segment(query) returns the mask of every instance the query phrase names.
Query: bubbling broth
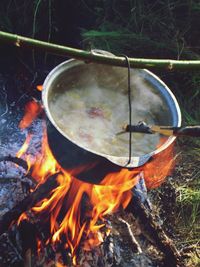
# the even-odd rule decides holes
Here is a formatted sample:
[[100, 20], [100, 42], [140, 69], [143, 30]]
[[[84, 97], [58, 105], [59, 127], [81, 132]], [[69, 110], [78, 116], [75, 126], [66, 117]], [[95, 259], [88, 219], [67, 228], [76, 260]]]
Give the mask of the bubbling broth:
[[[117, 135], [115, 134], [122, 130], [122, 126], [128, 122], [129, 115], [127, 89], [127, 80], [126, 75], [115, 85], [111, 82], [112, 86], [107, 86], [110, 82], [109, 75], [104, 75], [105, 78], [102, 84], [98, 81], [100, 72], [94, 73], [90, 66], [89, 69], [92, 79], [84, 83], [78, 79], [74, 82], [57, 84], [57, 88], [51, 96], [49, 103], [49, 107], [54, 120], [63, 133], [80, 146], [92, 151], [109, 155], [120, 157], [127, 157], [129, 154], [129, 134]], [[136, 124], [140, 121], [144, 121], [148, 124], [159, 124], [166, 125], [166, 120], [167, 109], [161, 97], [155, 91], [149, 83], [137, 74], [132, 74], [131, 79], [132, 101], [132, 123]], [[138, 133], [132, 133], [132, 156], [141, 156], [149, 153], [155, 150], [161, 137], [157, 134], [150, 135]]]

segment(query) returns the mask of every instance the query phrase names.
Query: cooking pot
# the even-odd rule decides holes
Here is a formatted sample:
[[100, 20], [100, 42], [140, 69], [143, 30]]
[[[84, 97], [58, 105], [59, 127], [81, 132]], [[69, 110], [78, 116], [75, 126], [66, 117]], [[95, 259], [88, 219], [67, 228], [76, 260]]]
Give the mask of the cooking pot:
[[[125, 68], [93, 63], [86, 63], [82, 61], [72, 59], [62, 63], [53, 69], [46, 78], [43, 85], [42, 98], [43, 103], [48, 119], [47, 127], [48, 137], [48, 141], [54, 155], [62, 167], [69, 169], [85, 170], [77, 174], [78, 178], [85, 181], [95, 183], [99, 183], [108, 172], [114, 172], [119, 170], [123, 167], [129, 168], [133, 168], [141, 166], [147, 162], [153, 155], [160, 153], [175, 141], [176, 136], [170, 136], [158, 147], [147, 153], [139, 154], [135, 150], [128, 165], [128, 152], [122, 155], [104, 152], [103, 145], [99, 149], [95, 147], [86, 146], [71, 135], [70, 134], [70, 127], [63, 128], [59, 124], [59, 116], [63, 115], [59, 112], [55, 117], [55, 111], [62, 109], [61, 105], [54, 106], [54, 100], [58, 95], [61, 100], [64, 96], [65, 92], [73, 92], [73, 90], [78, 90], [78, 96], [75, 93], [74, 102], [69, 104], [73, 110], [77, 97], [80, 97], [84, 89], [96, 85], [105, 92], [105, 90], [110, 90], [114, 96], [114, 100], [109, 98], [105, 94], [105, 104], [117, 101], [115, 106], [119, 105], [116, 94], [120, 93], [123, 97], [127, 97], [127, 104], [123, 104], [128, 109], [127, 69]], [[133, 104], [138, 102], [133, 100], [135, 96], [141, 103], [140, 105], [145, 112], [153, 117], [155, 124], [177, 126], [181, 126], [181, 115], [179, 106], [175, 97], [168, 87], [154, 74], [148, 70], [140, 69], [131, 69], [131, 85]], [[77, 116], [69, 121], [69, 125], [80, 127], [84, 127], [82, 119]], [[98, 134], [95, 130], [95, 121], [93, 125], [88, 131], [88, 133], [93, 132], [93, 135]], [[158, 107], [153, 102], [155, 98], [160, 100]], [[95, 114], [89, 114], [91, 119], [92, 115], [99, 115], [98, 110], [93, 110]], [[88, 104], [90, 101], [91, 91], [87, 97]], [[124, 123], [129, 121], [126, 115]], [[154, 109], [151, 109], [151, 105], [155, 105]], [[98, 50], [97, 53], [106, 53]], [[112, 124], [118, 123], [112, 120]], [[118, 124], [119, 130], [122, 125]], [[127, 148], [128, 146], [128, 136], [127, 138]], [[143, 114], [140, 119], [143, 120]], [[145, 138], [144, 134], [141, 138]], [[134, 121], [134, 114], [132, 114], [133, 118]], [[104, 131], [107, 131], [106, 126]]]

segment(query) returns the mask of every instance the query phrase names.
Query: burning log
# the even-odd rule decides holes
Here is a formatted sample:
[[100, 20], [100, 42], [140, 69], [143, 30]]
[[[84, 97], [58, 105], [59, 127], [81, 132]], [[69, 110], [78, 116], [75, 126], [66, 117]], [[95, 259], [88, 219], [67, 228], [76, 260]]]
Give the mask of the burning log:
[[[100, 237], [101, 235], [102, 241], [98, 246], [93, 246], [91, 245], [90, 249], [84, 246], [84, 240], [82, 245], [80, 246], [80, 250], [79, 255], [77, 261], [78, 266], [87, 267], [92, 266], [90, 267], [95, 267], [97, 266], [102, 267], [121, 266], [122, 261], [123, 257], [121, 254], [121, 244], [118, 239], [119, 239], [119, 236], [118, 229], [115, 229], [115, 225], [113, 224], [113, 220], [116, 221], [117, 216], [109, 216], [109, 220], [107, 217], [105, 224], [105, 227], [101, 228], [98, 233]], [[125, 231], [125, 235], [130, 234]], [[119, 224], [121, 225], [120, 221]]]
[[109, 235], [104, 242], [104, 254], [105, 260], [108, 264], [112, 265], [120, 263], [120, 252], [118, 248], [116, 243], [115, 243], [113, 238], [112, 235]]
[[47, 197], [50, 191], [56, 188], [59, 184], [56, 178], [57, 178], [58, 173], [55, 174], [51, 176], [33, 192], [20, 202], [18, 204], [5, 214], [4, 214], [0, 220], [0, 234], [4, 233], [9, 227], [12, 222], [17, 220], [21, 214], [29, 209], [30, 209], [40, 201], [46, 197]]

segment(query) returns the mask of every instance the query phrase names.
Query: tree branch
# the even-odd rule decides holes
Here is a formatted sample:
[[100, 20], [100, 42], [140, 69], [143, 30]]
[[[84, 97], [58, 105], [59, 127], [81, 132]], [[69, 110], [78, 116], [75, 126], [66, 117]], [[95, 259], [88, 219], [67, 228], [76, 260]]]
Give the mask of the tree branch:
[[[66, 56], [74, 58], [88, 62], [93, 62], [110, 65], [116, 66], [127, 67], [126, 59], [124, 57], [103, 55], [101, 54], [97, 54], [91, 51], [90, 52], [82, 50], [60, 45], [50, 43], [18, 35], [0, 31], [0, 42], [2, 41], [7, 43], [12, 44], [20, 48], [28, 48], [35, 49], [33, 48], [41, 49], [47, 52], [54, 54]], [[132, 58], [129, 58], [130, 62], [130, 66], [133, 68], [142, 68], [153, 69], [155, 68], [172, 70], [177, 69], [183, 70], [188, 69], [192, 70], [193, 69], [200, 69], [200, 60], [181, 60], [159, 59]]]

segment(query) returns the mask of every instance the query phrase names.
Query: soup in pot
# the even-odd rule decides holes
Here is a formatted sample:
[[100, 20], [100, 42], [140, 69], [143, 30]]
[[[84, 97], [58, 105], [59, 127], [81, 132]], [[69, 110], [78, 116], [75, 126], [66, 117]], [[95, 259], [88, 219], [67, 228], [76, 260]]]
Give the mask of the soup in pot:
[[[128, 124], [129, 112], [127, 86], [127, 70], [116, 67], [109, 67], [99, 65], [95, 71], [92, 67], [92, 63], [86, 67], [82, 66], [82, 71], [75, 67], [70, 70], [71, 74], [67, 74], [70, 78], [63, 76], [59, 83], [55, 85], [49, 101], [49, 106], [53, 119], [64, 135], [80, 146], [92, 151], [104, 154], [120, 157], [128, 157], [129, 153], [129, 134], [116, 135], [122, 128], [124, 124]], [[163, 99], [156, 91], [150, 83], [136, 70], [131, 70], [131, 85], [132, 123], [136, 125], [139, 121], [143, 121], [150, 125], [156, 124], [167, 125], [169, 118], [167, 118], [168, 108], [165, 104]], [[141, 156], [149, 153], [155, 150], [159, 144], [160, 134], [152, 134], [132, 133], [132, 156]]]

